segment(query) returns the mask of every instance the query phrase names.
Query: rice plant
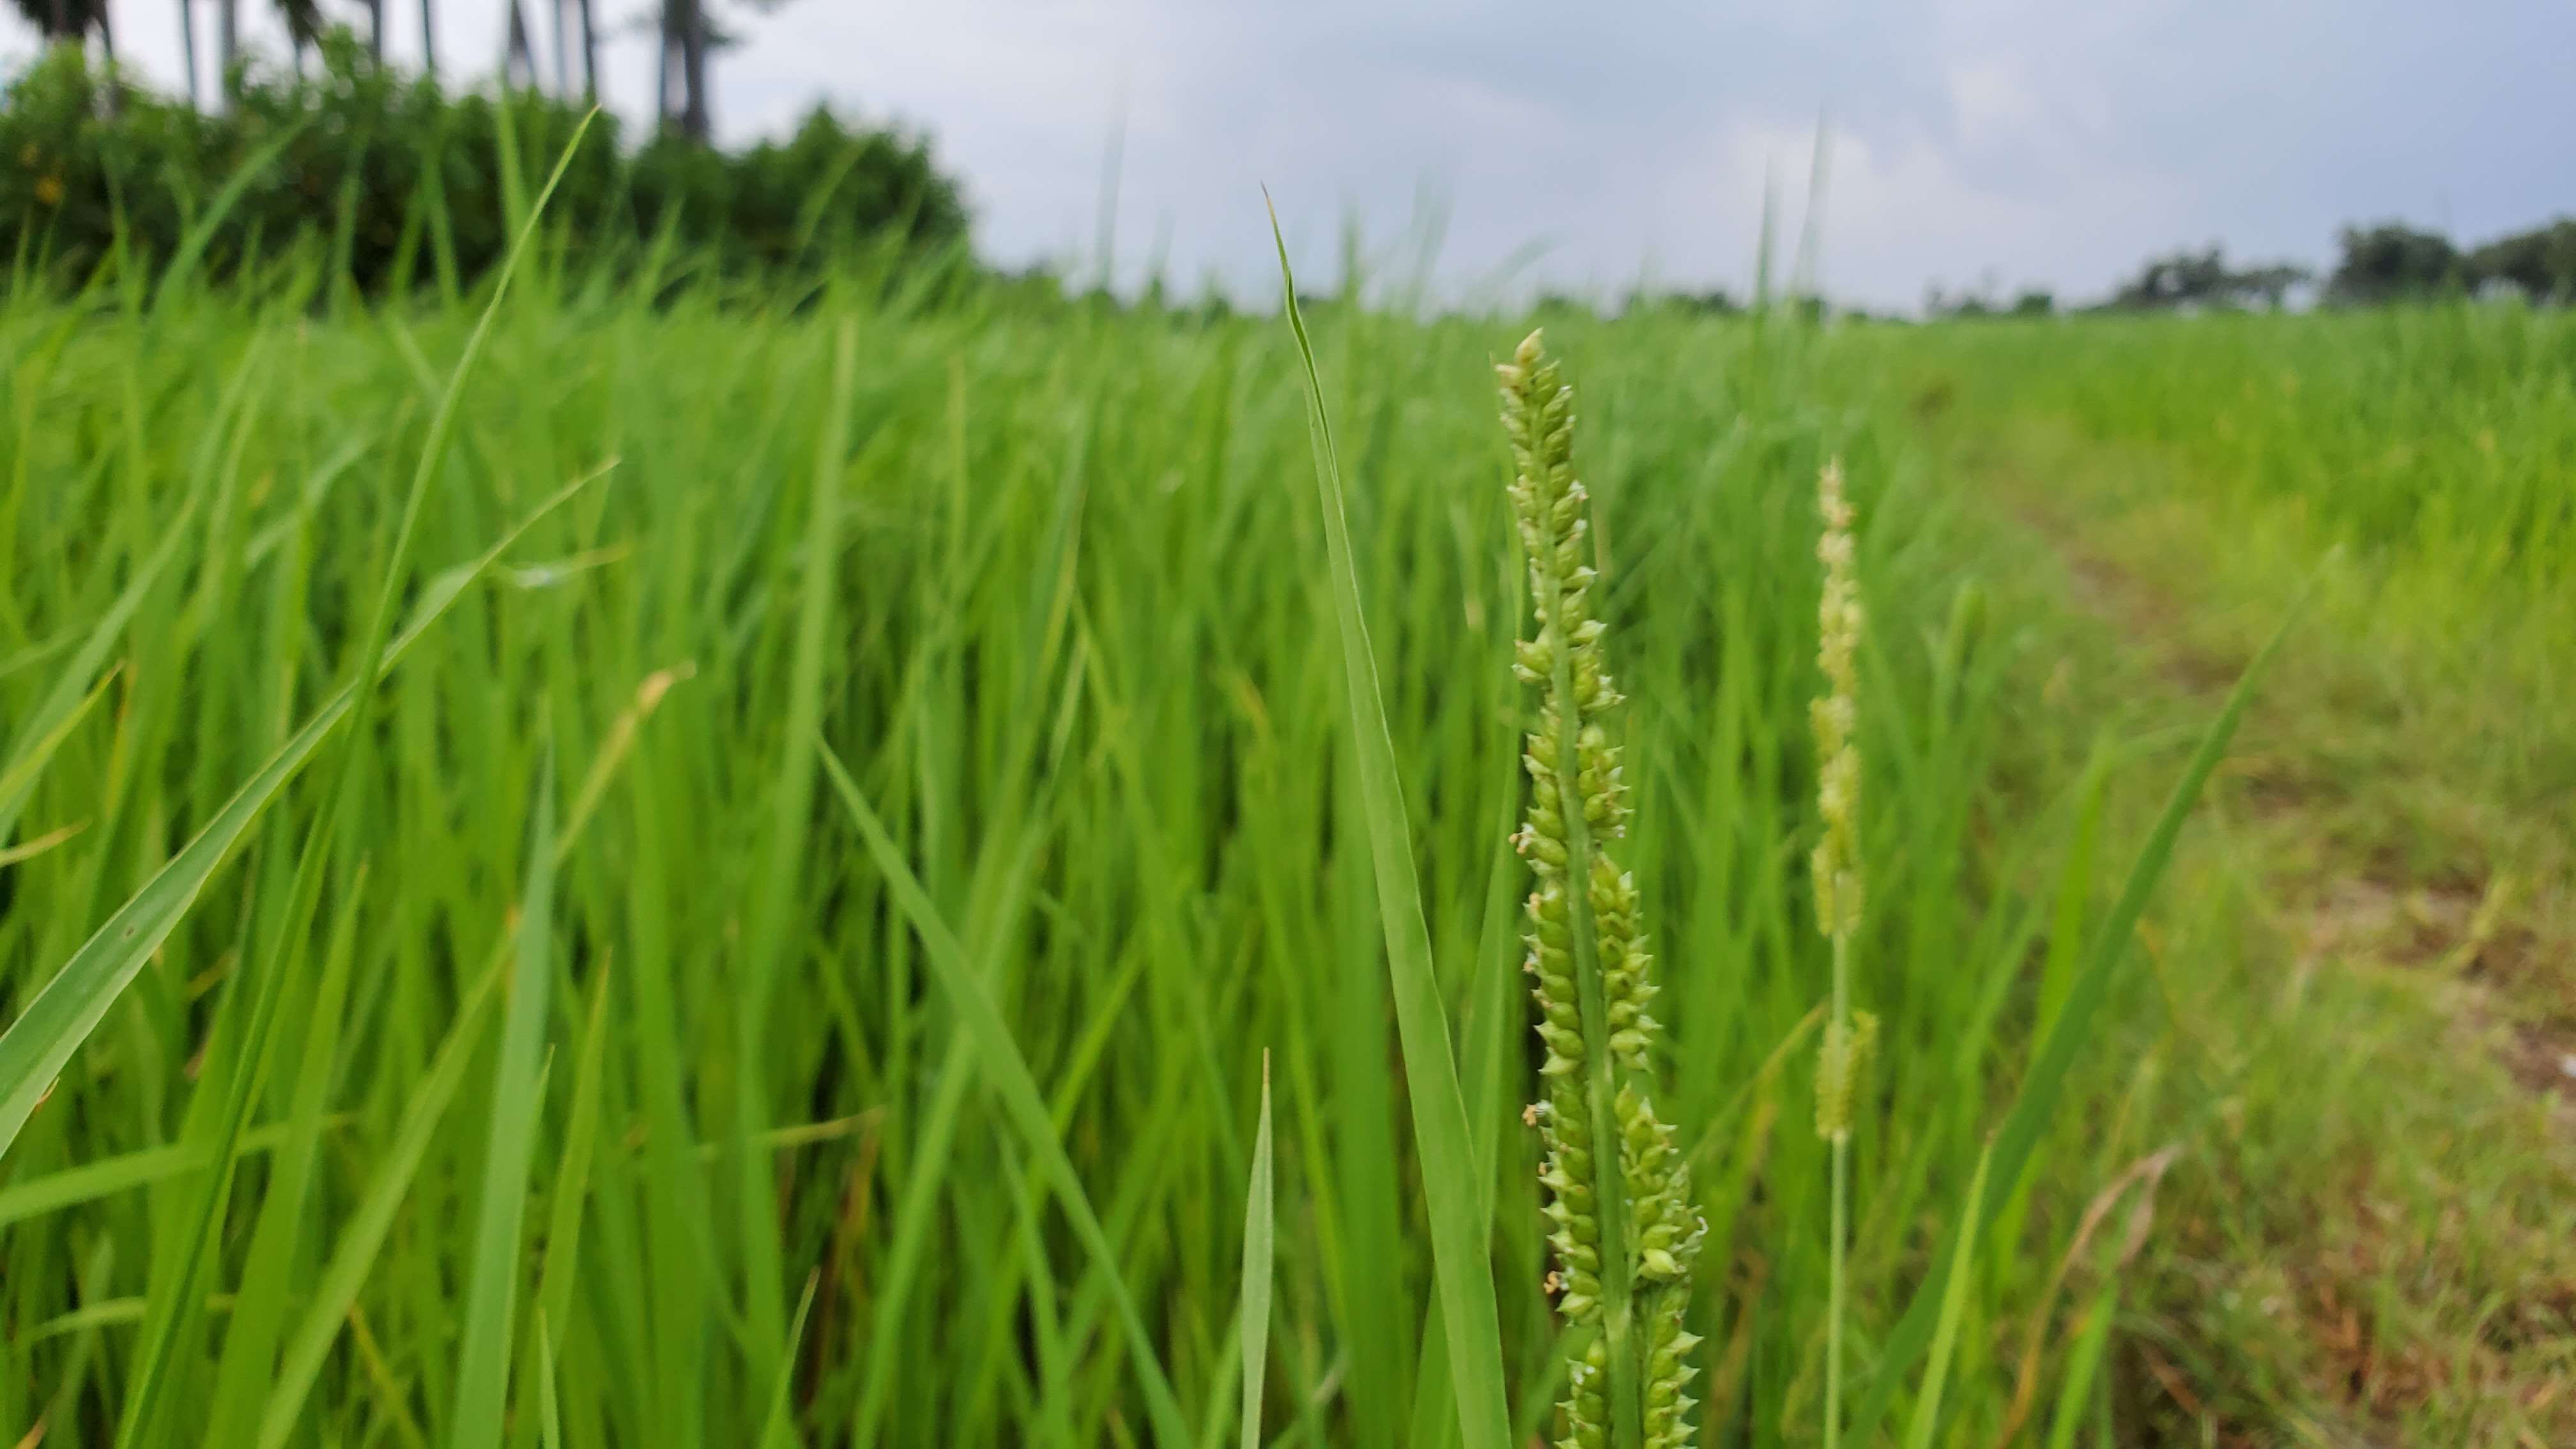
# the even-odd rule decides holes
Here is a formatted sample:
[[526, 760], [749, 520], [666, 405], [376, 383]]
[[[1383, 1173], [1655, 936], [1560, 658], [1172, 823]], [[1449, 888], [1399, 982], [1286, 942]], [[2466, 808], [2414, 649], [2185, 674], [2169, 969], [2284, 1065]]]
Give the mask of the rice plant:
[[[10, 724], [0, 775], [0, 1118], [1, 1431], [92, 1444], [192, 1427], [273, 1449], [341, 1443], [1278, 1444], [1486, 1448], [1546, 1436], [1624, 1444], [1806, 1442], [1834, 1401], [1847, 1444], [1891, 1421], [1971, 1439], [2005, 1423], [2016, 1369], [1992, 1347], [2036, 1313], [2103, 1165], [2057, 1110], [2117, 1100], [2128, 1066], [2079, 1051], [2133, 996], [2138, 892], [2099, 912], [2048, 757], [2072, 725], [2032, 717], [2019, 614], [1982, 624], [1961, 572], [2004, 578], [1962, 501], [1920, 468], [1899, 416], [1848, 406], [1829, 382], [1848, 342], [1781, 321], [1565, 316], [1546, 339], [1585, 383], [1580, 441], [1552, 358], [1511, 356], [1503, 434], [1486, 387], [1503, 319], [1336, 310], [1314, 323], [928, 302], [866, 273], [779, 306], [691, 289], [626, 292], [565, 267], [539, 234], [506, 296], [359, 312], [297, 251], [269, 291], [104, 284], [81, 302], [0, 298], [0, 713]], [[1816, 1001], [1836, 951], [1812, 926], [1800, 852], [1817, 837], [1815, 478], [1847, 460], [1853, 567], [1880, 621], [1853, 645], [1849, 742], [1871, 778], [1843, 1014]], [[1866, 1003], [1888, 1045], [1850, 1099], [1847, 1233], [1830, 1232], [1834, 1145], [1808, 1130], [1808, 1061]], [[1527, 983], [1541, 993], [1543, 1130], [1524, 1133]]]

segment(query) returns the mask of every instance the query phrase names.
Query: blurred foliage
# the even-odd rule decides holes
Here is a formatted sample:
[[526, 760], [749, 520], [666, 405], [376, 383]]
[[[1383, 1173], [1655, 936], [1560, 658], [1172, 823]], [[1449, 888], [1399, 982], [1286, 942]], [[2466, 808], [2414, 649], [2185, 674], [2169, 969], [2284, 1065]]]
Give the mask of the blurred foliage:
[[2464, 287], [2468, 281], [2460, 251], [2447, 236], [2390, 221], [2366, 227], [2350, 226], [2339, 231], [2340, 259], [2327, 284], [2328, 299], [2341, 303], [2368, 304], [2430, 296]]
[[1927, 289], [1924, 307], [1926, 317], [1938, 319], [1971, 319], [2009, 317], [2029, 318], [2054, 316], [2058, 309], [2055, 293], [2045, 288], [2023, 288], [2007, 300], [1991, 286], [1953, 293], [1936, 284]]
[[2229, 266], [2221, 248], [2215, 245], [2197, 253], [2185, 249], [2146, 262], [2137, 276], [2121, 284], [2109, 305], [2122, 310], [2280, 308], [2290, 289], [2312, 279], [2307, 269], [2289, 263], [2273, 263], [2239, 269]]
[[[333, 31], [319, 46], [324, 63], [308, 76], [246, 68], [230, 111], [213, 116], [91, 68], [78, 46], [59, 45], [7, 89], [0, 115], [0, 255], [75, 285], [123, 250], [127, 263], [145, 268], [176, 255], [192, 229], [206, 224], [202, 263], [216, 276], [236, 275], [295, 246], [328, 243], [335, 273], [373, 294], [433, 281], [467, 287], [503, 254], [514, 208], [534, 195], [582, 121], [581, 105], [529, 92], [447, 94], [433, 81], [375, 67], [347, 31]], [[888, 244], [910, 253], [962, 249], [969, 223], [957, 182], [936, 168], [927, 141], [892, 130], [854, 128], [819, 106], [790, 138], [726, 154], [666, 133], [628, 146], [613, 116], [600, 115], [571, 159], [547, 216], [569, 262], [636, 265], [660, 252], [729, 278], [800, 272], [857, 244]]]
[[106, 0], [14, 0], [14, 10], [40, 34], [49, 38], [77, 36], [102, 23], [106, 14]]
[[2465, 262], [2470, 281], [2477, 286], [2512, 286], [2533, 300], [2576, 301], [2576, 217], [2563, 217], [2545, 225], [2497, 239], [2470, 251]]
[[2362, 305], [2432, 297], [2450, 292], [2513, 291], [2536, 303], [2576, 301], [2576, 218], [2563, 217], [2528, 230], [2503, 236], [2471, 249], [2462, 249], [2447, 236], [2394, 222], [2345, 229], [2340, 233], [2341, 259], [2327, 286], [2330, 300]]

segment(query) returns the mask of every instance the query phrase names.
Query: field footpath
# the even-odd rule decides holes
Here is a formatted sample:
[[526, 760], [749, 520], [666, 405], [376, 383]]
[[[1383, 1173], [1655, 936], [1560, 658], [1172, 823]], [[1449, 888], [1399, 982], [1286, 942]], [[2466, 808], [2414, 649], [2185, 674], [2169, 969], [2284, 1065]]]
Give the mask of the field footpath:
[[[2518, 801], [2476, 798], [2442, 770], [2418, 770], [2430, 743], [2374, 696], [2408, 687], [2331, 612], [2312, 609], [2296, 626], [2150, 920], [2142, 931], [2182, 1053], [2232, 1087], [2197, 1157], [2166, 1192], [2127, 1369], [2133, 1422], [2158, 1423], [2183, 1442], [2576, 1445], [2576, 974], [2565, 825]], [[2300, 580], [2248, 561], [2231, 531], [2162, 476], [2175, 466], [2151, 450], [2082, 438], [2052, 419], [1919, 417], [1949, 476], [2002, 531], [2036, 541], [2042, 593], [2116, 658], [2080, 661], [2102, 708], [2163, 723], [2205, 719], [2299, 590]]]
[[[2576, 1002], [2566, 998], [2566, 979], [2543, 968], [2576, 957], [2576, 942], [2529, 910], [2535, 886], [2531, 870], [2408, 872], [2364, 851], [2347, 860], [2312, 859], [2268, 877], [2265, 884], [2299, 948], [2293, 969], [2422, 970], [2453, 987], [2447, 994], [2465, 1029], [2528, 1090], [2552, 1099], [2559, 1123], [2576, 1136]], [[2214, 709], [2250, 658], [2253, 639], [2197, 612], [2246, 607], [2245, 601], [2191, 590], [2213, 576], [2210, 560], [2179, 549], [2147, 519], [2090, 515], [2078, 490], [2040, 487], [2029, 468], [2002, 467], [1984, 474], [2013, 518], [2046, 541], [2070, 583], [2069, 604], [2116, 631], [2177, 697]], [[2280, 726], [2296, 704], [2256, 710], [2227, 773], [2241, 781], [2251, 815], [2265, 833], [2301, 839], [2335, 835], [2340, 827], [2322, 817], [2319, 761], [2299, 759]], [[2309, 620], [2286, 645], [2293, 656], [2336, 648], [2331, 626]], [[2097, 466], [2155, 467], [2150, 457], [2103, 451]], [[2474, 854], [2491, 859], [2516, 853], [2505, 842], [2484, 840]], [[2347, 795], [2367, 795], [2371, 781], [2343, 786]]]

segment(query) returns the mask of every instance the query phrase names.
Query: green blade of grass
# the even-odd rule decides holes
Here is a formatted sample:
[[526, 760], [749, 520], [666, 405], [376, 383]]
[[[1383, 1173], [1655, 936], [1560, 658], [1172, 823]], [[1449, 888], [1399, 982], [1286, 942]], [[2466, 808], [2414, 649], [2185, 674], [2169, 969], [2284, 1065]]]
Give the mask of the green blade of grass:
[[[23, 802], [32, 791], [36, 780], [53, 755], [104, 695], [114, 677], [112, 671], [39, 736], [29, 741], [21, 754], [0, 771], [0, 816], [14, 816], [16, 804]], [[0, 824], [0, 838], [5, 838], [7, 824]]]
[[[203, 1187], [166, 1290], [156, 1294], [156, 1310], [142, 1339], [120, 1422], [120, 1446], [153, 1441], [177, 1346], [194, 1322], [201, 1282], [230, 1197], [232, 1152], [260, 1086], [286, 979], [300, 959], [300, 928], [316, 906], [334, 826], [371, 734], [360, 728], [342, 739], [310, 833], [303, 844], [282, 920], [254, 961], [253, 979], [234, 986], [253, 993], [238, 1055], [222, 1088], [221, 1110], [214, 1120], [213, 1172]], [[496, 274], [496, 285], [447, 384], [424, 441], [345, 697], [351, 712], [370, 696], [388, 651], [429, 485], [445, 463], [465, 382], [473, 373], [510, 285], [535, 232], [534, 212], [519, 229]], [[568, 146], [535, 207], [540, 214], [574, 154]], [[176, 897], [162, 934], [182, 917], [196, 894], [193, 888]], [[62, 1042], [65, 1056], [87, 1032], [87, 1026]], [[205, 857], [208, 872], [224, 853], [218, 849]], [[240, 816], [244, 826], [259, 813], [256, 804]], [[112, 990], [99, 996], [100, 1013], [115, 995]], [[0, 1146], [14, 1136], [17, 1124], [0, 1119], [9, 1129]], [[589, 123], [587, 115], [574, 134], [574, 146]], [[133, 973], [115, 979], [118, 992]]]
[[1241, 1306], [1238, 1330], [1241, 1359], [1241, 1406], [1239, 1443], [1242, 1449], [1260, 1449], [1274, 1266], [1272, 1131], [1268, 1055], [1264, 1054], [1260, 1114], [1247, 1190], [1241, 1281]]
[[1988, 1170], [1992, 1160], [1991, 1142], [1980, 1154], [1960, 1218], [1962, 1229], [1956, 1237], [1938, 1323], [1932, 1340], [1923, 1381], [1905, 1435], [1905, 1449], [1929, 1449], [1939, 1422], [1939, 1413], [1970, 1285], [1969, 1269], [1974, 1256]]
[[[352, 708], [359, 691], [355, 682], [344, 687], [246, 782], [204, 828], [81, 946], [0, 1036], [0, 1154], [13, 1142], [54, 1078], [194, 902], [197, 895], [268, 804]], [[381, 679], [527, 528], [598, 476], [595, 472], [575, 482], [541, 504], [481, 557], [432, 581], [424, 590], [411, 624], [382, 651], [376, 675]]]
[[450, 1443], [458, 1449], [498, 1449], [505, 1414], [530, 1163], [543, 1100], [547, 998], [551, 983], [554, 880], [554, 772], [550, 753], [538, 775], [518, 930], [518, 946], [493, 1079], [492, 1109], [458, 1359]]
[[793, 1401], [794, 1373], [797, 1355], [819, 1282], [819, 1270], [809, 1276], [788, 1329], [781, 1356], [770, 1390], [768, 1414], [758, 1441], [760, 1449], [793, 1449], [799, 1441], [794, 1426], [795, 1417]]
[[[1991, 1152], [1995, 1163], [1991, 1192], [1975, 1220], [1960, 1222], [1953, 1233], [1980, 1233], [2011, 1197], [2064, 1091], [2067, 1075], [2086, 1039], [2092, 1016], [2104, 1000], [2153, 890], [2172, 854], [2183, 825], [2206, 782], [2218, 766], [2268, 664], [2297, 618], [2296, 605], [2242, 672], [2170, 794], [2019, 1089]], [[1842, 1438], [1845, 1449], [1867, 1445], [1907, 1373], [1930, 1345], [1953, 1254], [1943, 1253], [1888, 1336], [1867, 1389]]]
[[1051, 1179], [1062, 1208], [1109, 1288], [1129, 1342], [1131, 1363], [1144, 1389], [1155, 1438], [1166, 1449], [1182, 1449], [1193, 1441], [1185, 1418], [1157, 1356], [1153, 1338], [1119, 1267], [1115, 1247], [1090, 1205], [1089, 1198], [1055, 1128], [1044, 1099], [997, 1006], [968, 966], [964, 951], [851, 776], [828, 746], [817, 740], [821, 760], [897, 903], [922, 941], [934, 973], [983, 1065], [985, 1079]]
[[1335, 448], [1310, 340], [1298, 308], [1293, 275], [1274, 208], [1270, 217], [1282, 275], [1285, 313], [1295, 338], [1307, 392], [1309, 429], [1341, 641], [1347, 697], [1415, 1130], [1462, 1441], [1473, 1449], [1509, 1443], [1509, 1418], [1485, 1211], [1473, 1176], [1475, 1157], [1411, 853], [1411, 830], [1361, 601]]
[[601, 1112], [602, 1070], [605, 1054], [609, 974], [603, 969], [593, 987], [593, 1000], [578, 1059], [573, 1096], [564, 1131], [565, 1140], [554, 1177], [545, 1251], [536, 1302], [550, 1333], [558, 1342], [572, 1316], [572, 1294], [578, 1265], [582, 1223]]
[[538, 1311], [537, 1332], [533, 1335], [538, 1363], [537, 1379], [539, 1398], [538, 1432], [541, 1449], [560, 1449], [562, 1436], [555, 1357], [552, 1342], [554, 1335], [541, 1305]]
[[41, 1176], [0, 1191], [0, 1226], [169, 1179], [203, 1164], [203, 1156], [182, 1143], [139, 1150]]
[[736, 1184], [753, 1372], [765, 1380], [784, 1352], [786, 1270], [773, 1224], [776, 1217], [775, 1163], [748, 1145], [767, 1125], [764, 1089], [770, 1066], [766, 1042], [773, 987], [792, 938], [790, 922], [813, 804], [814, 753], [803, 746], [817, 731], [841, 537], [839, 518], [859, 357], [857, 325], [845, 319], [836, 330], [828, 407], [815, 457], [783, 738], [771, 787], [773, 809], [747, 915], [742, 967], [734, 991], [737, 1013], [736, 1126], [746, 1148], [736, 1158]]
[[[75, 707], [187, 537], [212, 475], [223, 429], [217, 426], [201, 439], [187, 492], [163, 536], [97, 622], [93, 624], [47, 696], [23, 722], [10, 750], [10, 782], [0, 790], [0, 842], [9, 838], [33, 788], [35, 773], [19, 777], [17, 768]], [[216, 412], [217, 419], [233, 418], [240, 410], [261, 354], [254, 344], [228, 379]]]
[[292, 1093], [287, 1139], [272, 1165], [239, 1281], [235, 1307], [226, 1329], [214, 1400], [205, 1420], [210, 1442], [240, 1443], [254, 1433], [296, 1277], [295, 1251], [302, 1233], [330, 1085], [339, 1050], [366, 871], [361, 864], [335, 922], [314, 991]]
[[[537, 1323], [523, 1352], [528, 1361], [521, 1369], [546, 1397], [554, 1393], [552, 1364], [572, 1317], [572, 1295], [579, 1266], [584, 1213], [588, 1203], [603, 1084], [609, 976], [604, 968], [597, 979], [577, 1062], [574, 1089], [556, 1169], [533, 1310]], [[542, 1426], [524, 1416], [512, 1426], [510, 1445], [527, 1446]], [[544, 1417], [551, 1421], [555, 1411], [548, 1406]]]
[[2119, 1297], [2119, 1278], [2112, 1274], [2092, 1300], [2068, 1354], [2052, 1417], [2047, 1449], [2071, 1449], [2083, 1419], [2116, 1314]]
[[459, 1008], [456, 1020], [412, 1093], [398, 1125], [327, 1262], [284, 1353], [260, 1423], [257, 1449], [282, 1449], [294, 1433], [306, 1399], [384, 1243], [435, 1132], [462, 1081], [479, 1041], [483, 1015], [509, 960], [505, 952], [496, 950]]
[[311, 117], [299, 117], [284, 127], [242, 162], [210, 201], [206, 211], [182, 237], [163, 273], [154, 297], [155, 308], [166, 308], [176, 296], [182, 295], [203, 254], [227, 216], [253, 183], [265, 175], [309, 124]]
[[[182, 1142], [138, 1150], [40, 1176], [0, 1190], [0, 1227], [168, 1180], [203, 1166], [206, 1158]], [[293, 1123], [276, 1123], [245, 1133], [236, 1151], [240, 1157], [271, 1151], [287, 1141]], [[332, 1118], [331, 1126], [346, 1123], [347, 1117]]]

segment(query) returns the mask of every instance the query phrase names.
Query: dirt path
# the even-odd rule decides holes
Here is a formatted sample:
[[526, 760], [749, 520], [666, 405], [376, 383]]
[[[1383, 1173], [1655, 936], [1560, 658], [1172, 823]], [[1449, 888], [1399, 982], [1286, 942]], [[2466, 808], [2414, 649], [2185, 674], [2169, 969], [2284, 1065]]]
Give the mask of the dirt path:
[[[2453, 984], [2463, 1022], [2530, 1092], [2554, 1095], [2560, 1123], [2576, 1135], [2576, 1014], [2564, 1000], [2517, 1000], [2522, 993], [2548, 994], [2540, 964], [2576, 957], [2576, 941], [2547, 939], [2527, 913], [2534, 881], [2515, 870], [2442, 872], [2429, 878], [2364, 859], [2315, 861], [2313, 868], [2280, 871], [2265, 882], [2300, 948], [2295, 969], [2311, 971], [2324, 964], [2426, 971]], [[2243, 670], [2250, 651], [2211, 641], [2211, 630], [2193, 628], [2193, 604], [2122, 557], [2063, 491], [2052, 496], [2003, 455], [1983, 473], [2014, 520], [2047, 543], [2070, 584], [2067, 602], [2131, 642], [2177, 697], [2216, 704]], [[2248, 724], [2231, 773], [2239, 779], [2262, 832], [2296, 840], [2330, 837], [2341, 827], [2321, 817], [2326, 771], [2260, 713]], [[2492, 860], [2510, 853], [2500, 842], [2481, 842], [2473, 857]], [[2172, 575], [2192, 573], [2190, 559], [2168, 559]]]
[[[2200, 840], [2205, 872], [2248, 861], [2262, 926], [2236, 966], [2178, 1011], [2218, 1015], [2274, 1012], [2315, 1026], [2270, 1036], [2308, 1054], [2299, 1067], [2248, 1067], [2230, 1107], [2241, 1125], [2195, 1147], [2205, 1172], [2178, 1193], [2152, 1292], [2157, 1331], [2138, 1333], [2136, 1391], [2147, 1417], [2190, 1441], [2576, 1446], [2576, 1005], [2568, 988], [2576, 945], [2550, 927], [2564, 854], [2539, 853], [2511, 828], [2514, 801], [2422, 806], [2444, 822], [2438, 849], [2411, 849], [2397, 786], [2430, 798], [2434, 787], [2405, 776], [2419, 742], [2380, 726], [2368, 692], [2393, 687], [2330, 636], [2299, 640], [2295, 664], [2268, 679], [2228, 767], [2219, 844]], [[2013, 529], [2041, 541], [2062, 580], [2058, 603], [2121, 640], [2123, 688], [2167, 692], [2178, 709], [2215, 708], [2278, 611], [2228, 593], [2203, 520], [2083, 475], [2157, 464], [2042, 432], [1948, 437], [1949, 469]], [[2335, 1088], [2340, 1037], [2372, 1062], [2353, 1084]], [[2265, 1041], [2263, 1030], [2223, 1019], [2211, 1035]]]

